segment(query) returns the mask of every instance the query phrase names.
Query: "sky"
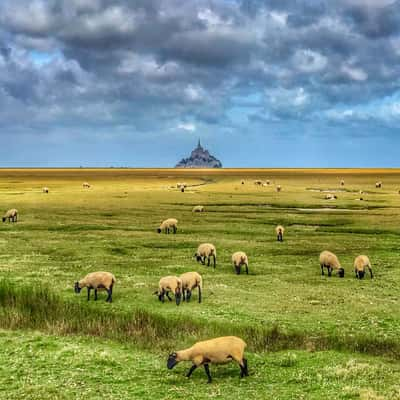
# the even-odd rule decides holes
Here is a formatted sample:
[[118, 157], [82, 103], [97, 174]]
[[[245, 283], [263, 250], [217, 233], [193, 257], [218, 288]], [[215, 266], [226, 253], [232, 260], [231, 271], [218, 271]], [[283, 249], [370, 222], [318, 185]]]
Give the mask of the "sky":
[[91, 167], [172, 167], [195, 147], [198, 140], [228, 167], [399, 167], [400, 131], [400, 2], [394, 0], [103, 0], [0, 0], [0, 167]]

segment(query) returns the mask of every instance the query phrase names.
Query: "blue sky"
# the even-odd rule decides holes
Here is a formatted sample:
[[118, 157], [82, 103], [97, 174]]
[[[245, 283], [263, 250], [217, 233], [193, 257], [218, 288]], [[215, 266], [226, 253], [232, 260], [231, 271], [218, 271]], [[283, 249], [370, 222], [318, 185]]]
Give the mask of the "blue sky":
[[399, 167], [397, 150], [400, 143], [400, 2], [395, 0], [264, 0], [196, 0], [190, 1], [164, 0], [4, 0], [0, 2], [0, 133], [3, 145], [0, 149], [0, 166], [103, 166], [170, 167], [191, 151], [198, 139], [228, 167]]

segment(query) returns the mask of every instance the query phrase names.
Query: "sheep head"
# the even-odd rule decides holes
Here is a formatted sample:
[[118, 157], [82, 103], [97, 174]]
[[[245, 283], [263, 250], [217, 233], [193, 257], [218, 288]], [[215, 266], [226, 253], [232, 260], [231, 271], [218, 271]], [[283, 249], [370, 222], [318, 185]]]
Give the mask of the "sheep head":
[[79, 294], [81, 290], [81, 288], [78, 281], [76, 281], [74, 287], [75, 293]]
[[179, 361], [177, 360], [177, 356], [178, 356], [176, 352], [172, 352], [168, 357], [167, 363], [167, 367], [168, 369], [172, 369]]
[[344, 277], [344, 272], [345, 274], [344, 267], [343, 269], [342, 267], [338, 269], [338, 276], [342, 278]]

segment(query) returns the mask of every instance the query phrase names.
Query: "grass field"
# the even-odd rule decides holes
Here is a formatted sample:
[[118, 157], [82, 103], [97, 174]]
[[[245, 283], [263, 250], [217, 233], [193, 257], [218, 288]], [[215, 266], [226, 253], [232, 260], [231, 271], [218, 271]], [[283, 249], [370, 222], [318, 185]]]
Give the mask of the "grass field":
[[[0, 368], [0, 398], [14, 399], [115, 398], [214, 398], [225, 399], [251, 396], [256, 399], [400, 399], [400, 314], [398, 253], [400, 246], [400, 170], [180, 170], [79, 169], [73, 170], [0, 170], [0, 197], [2, 210], [16, 207], [21, 215], [18, 224], [0, 224], [0, 344], [2, 348]], [[181, 364], [170, 372], [165, 366], [168, 352], [190, 346], [194, 341], [226, 334], [240, 335], [248, 344], [250, 377], [240, 381], [237, 365], [210, 367], [215, 382], [207, 386], [204, 371], [196, 371], [189, 382], [184, 376], [191, 364]], [[160, 277], [194, 270], [202, 274], [204, 281], [203, 303], [198, 305], [195, 293], [190, 304], [160, 303], [154, 295]], [[86, 302], [86, 292], [75, 295], [72, 284], [90, 271], [111, 270], [117, 277], [112, 305], [106, 304], [104, 292], [97, 301]], [[345, 279], [321, 277], [318, 256], [325, 249], [335, 252], [346, 270]], [[216, 270], [197, 264], [192, 255], [201, 241], [216, 244], [218, 255]], [[365, 253], [371, 258], [375, 279], [355, 280], [352, 266], [354, 257]], [[243, 250], [249, 255], [249, 275], [235, 275], [230, 260], [232, 252]], [[177, 235], [156, 234], [160, 220], [175, 216], [180, 221]], [[284, 242], [277, 244], [274, 229], [278, 223], [286, 227]], [[337, 201], [324, 200], [325, 190], [339, 190]], [[170, 187], [183, 180], [190, 185], [184, 193]], [[270, 187], [258, 187], [253, 184], [254, 179], [271, 180]], [[192, 206], [205, 205], [206, 213], [191, 213]], [[84, 181], [91, 182], [91, 189], [81, 188]], [[275, 184], [282, 184], [282, 193], [275, 192]], [[381, 189], [374, 188], [377, 180], [384, 182]], [[41, 193], [42, 186], [50, 187], [49, 194]], [[338, 185], [343, 178], [346, 186]]]

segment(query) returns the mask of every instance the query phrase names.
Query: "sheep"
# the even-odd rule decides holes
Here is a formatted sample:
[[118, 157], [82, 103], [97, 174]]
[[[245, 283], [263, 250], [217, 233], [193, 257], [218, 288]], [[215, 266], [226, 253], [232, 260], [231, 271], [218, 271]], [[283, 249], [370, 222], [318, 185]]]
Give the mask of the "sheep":
[[210, 258], [213, 257], [213, 265], [215, 270], [216, 264], [216, 249], [214, 245], [209, 243], [204, 243], [199, 245], [197, 250], [194, 256], [198, 262], [201, 262], [204, 266], [206, 257], [208, 260], [208, 264], [206, 265], [210, 266]]
[[246, 183], [242, 180], [241, 183], [243, 185]]
[[241, 266], [244, 265], [246, 270], [246, 274], [248, 274], [248, 259], [247, 254], [241, 251], [237, 251], [239, 252], [235, 252], [232, 256], [232, 262], [236, 272], [236, 274], [240, 274], [241, 272]]
[[255, 180], [254, 183], [256, 185], [262, 185], [262, 181], [260, 180]]
[[186, 376], [189, 378], [197, 367], [203, 365], [208, 379], [208, 383], [211, 383], [212, 379], [210, 374], [209, 367], [209, 363], [217, 364], [226, 363], [234, 360], [240, 365], [240, 377], [248, 376], [248, 366], [247, 361], [244, 357], [244, 351], [247, 345], [241, 338], [234, 336], [225, 336], [195, 343], [192, 347], [184, 350], [174, 352], [169, 355], [167, 362], [167, 368], [171, 369], [178, 363], [182, 361], [192, 361], [193, 364]]
[[160, 279], [159, 284], [159, 290], [153, 293], [158, 296], [159, 301], [164, 302], [164, 296], [166, 295], [169, 301], [173, 301], [169, 295], [170, 291], [174, 293], [176, 305], [179, 306], [181, 301], [182, 291], [182, 280], [175, 276], [167, 276]]
[[344, 186], [345, 183], [344, 180], [341, 180], [340, 183], [341, 186]]
[[366, 267], [369, 270], [371, 279], [373, 278], [373, 275], [371, 266], [369, 258], [365, 255], [360, 255], [355, 258], [354, 265], [356, 278], [363, 279], [365, 273]]
[[325, 196], [325, 199], [328, 200], [336, 200], [337, 198], [337, 196], [331, 193], [327, 193]]
[[276, 190], [278, 192], [280, 192], [282, 189], [281, 185], [277, 185]]
[[5, 222], [7, 218], [9, 222], [17, 222], [18, 216], [18, 210], [16, 209], [11, 209], [7, 211], [2, 218], [2, 221]]
[[49, 193], [49, 191], [48, 187], [43, 187], [42, 190], [43, 193]]
[[285, 230], [283, 226], [279, 225], [275, 228], [275, 229], [277, 236], [277, 241], [279, 242], [283, 242], [283, 235]]
[[201, 303], [202, 297], [202, 278], [200, 274], [196, 272], [186, 272], [188, 273], [183, 273], [179, 278], [181, 279], [182, 285], [182, 297], [184, 302], [185, 300], [189, 303], [193, 289], [198, 288], [198, 302]]
[[185, 189], [187, 186], [187, 185], [184, 181], [183, 183], [179, 182], [178, 182], [176, 186], [178, 189], [183, 189], [181, 188]]
[[192, 212], [204, 212], [205, 210], [204, 206], [200, 205], [196, 205], [198, 206], [193, 207]]
[[91, 187], [89, 183], [87, 182], [85, 182], [82, 184], [83, 188], [87, 189]]
[[331, 252], [327, 251], [323, 251], [320, 255], [320, 260], [321, 274], [324, 275], [324, 267], [327, 268], [328, 272], [328, 276], [330, 277], [332, 273], [332, 269], [336, 271], [339, 277], [343, 278], [344, 276], [344, 268], [342, 267], [341, 266], [339, 261], [336, 255]]
[[377, 188], [381, 188], [382, 187], [382, 183], [383, 182], [379, 181], [375, 183], [375, 187]]
[[270, 185], [270, 180], [267, 180], [266, 183], [268, 185]]
[[75, 282], [75, 293], [79, 294], [82, 288], [87, 287], [87, 300], [90, 301], [90, 295], [91, 289], [94, 289], [94, 300], [97, 301], [97, 293], [98, 289], [105, 289], [108, 294], [106, 302], [112, 303], [112, 299], [113, 287], [116, 281], [115, 277], [112, 273], [99, 271], [87, 274], [84, 278], [79, 281]]
[[170, 229], [172, 229], [174, 234], [176, 234], [177, 230], [177, 228], [178, 220], [173, 218], [168, 218], [162, 222], [157, 230], [158, 233], [161, 233], [163, 229], [164, 231], [165, 229], [165, 233], [168, 234], [170, 233]]

